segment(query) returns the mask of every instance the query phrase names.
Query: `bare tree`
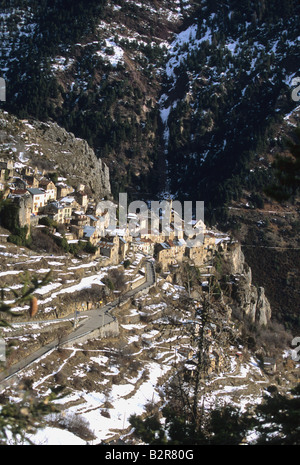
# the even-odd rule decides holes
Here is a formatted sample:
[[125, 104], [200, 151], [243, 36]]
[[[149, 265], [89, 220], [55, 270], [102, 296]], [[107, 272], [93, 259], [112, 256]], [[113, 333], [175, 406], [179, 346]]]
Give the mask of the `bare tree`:
[[179, 331], [177, 339], [179, 347], [182, 347], [181, 340], [188, 339], [190, 349], [181, 357], [175, 357], [175, 361], [174, 365], [175, 373], [170, 383], [166, 388], [168, 402], [172, 409], [190, 425], [193, 431], [197, 433], [203, 431], [206, 422], [204, 411], [206, 392], [206, 381], [212, 368], [212, 364], [210, 356], [210, 348], [212, 341], [212, 332], [216, 333], [219, 347], [222, 347], [226, 342], [227, 334], [221, 330], [226, 318], [226, 310], [220, 301], [214, 298], [213, 292], [203, 293], [201, 299], [197, 302], [187, 296], [181, 299], [177, 308], [169, 309], [166, 313], [165, 332], [167, 329]]

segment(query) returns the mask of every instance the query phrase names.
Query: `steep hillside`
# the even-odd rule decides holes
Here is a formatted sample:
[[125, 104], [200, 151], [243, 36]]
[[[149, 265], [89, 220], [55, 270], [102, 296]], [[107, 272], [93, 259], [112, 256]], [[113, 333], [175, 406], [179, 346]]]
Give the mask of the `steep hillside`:
[[[182, 264], [173, 263], [165, 274], [157, 262], [157, 283], [147, 293], [135, 296], [113, 310], [119, 326], [119, 335], [56, 348], [20, 374], [21, 386], [11, 385], [1, 396], [1, 406], [13, 399], [18, 402], [25, 386], [47, 403], [52, 386], [58, 391], [68, 385], [67, 397], [56, 402], [62, 413], [47, 418], [46, 439], [50, 441], [53, 432], [56, 444], [63, 430], [75, 433], [69, 441], [78, 443], [110, 441], [121, 436], [127, 444], [134, 442], [128, 419], [131, 413], [146, 415], [166, 402], [175, 374], [182, 374], [187, 397], [193, 384], [193, 367], [199, 368], [199, 328], [206, 308], [210, 312], [205, 329], [205, 373], [198, 385], [202, 406], [209, 411], [217, 405], [233, 405], [242, 410], [261, 402], [263, 392], [287, 393], [299, 380], [299, 366], [289, 352], [292, 340], [299, 332], [299, 185], [285, 198], [275, 200], [271, 195], [277, 190], [269, 186], [283, 177], [276, 178], [276, 155], [292, 156], [284, 138], [293, 138], [300, 116], [299, 99], [295, 92], [299, 76], [300, 8], [298, 0], [152, 0], [77, 0], [2, 0], [0, 7], [0, 75], [6, 81], [6, 102], [0, 102], [0, 159], [13, 160], [20, 168], [28, 165], [64, 176], [73, 188], [82, 182], [95, 200], [128, 192], [129, 200], [171, 197], [181, 200], [205, 200], [205, 222], [233, 235], [242, 245], [228, 239], [229, 248], [223, 253], [222, 245], [203, 267], [195, 267], [185, 256]], [[110, 302], [115, 298], [114, 284], [109, 279], [111, 266], [105, 267], [102, 258], [63, 253], [48, 242], [44, 251], [37, 232], [29, 249], [6, 242], [9, 231], [0, 229], [0, 259], [3, 301], [9, 306], [28, 278], [23, 269], [38, 276], [52, 270], [53, 282], [37, 292], [39, 313], [26, 324], [28, 305], [17, 308], [19, 318], [12, 327], [2, 330], [9, 349], [8, 363], [14, 363], [48, 342], [74, 330], [79, 308]], [[139, 277], [145, 254], [129, 251], [126, 262], [112, 267], [123, 270], [128, 288]], [[276, 372], [269, 372], [264, 362], [268, 356], [277, 359]], [[45, 441], [43, 436], [35, 436], [33, 442]], [[97, 315], [104, 325], [105, 313]]]
[[297, 76], [299, 59], [299, 2], [268, 2], [260, 1], [238, 2], [229, 0], [220, 2], [203, 2], [194, 17], [193, 24], [179, 34], [171, 44], [166, 70], [166, 82], [160, 108], [165, 121], [165, 132], [166, 150], [169, 167], [170, 191], [177, 196], [204, 200], [213, 207], [220, 207], [233, 198], [238, 198], [247, 180], [249, 163], [264, 150], [269, 138], [275, 135], [276, 126], [289, 111], [298, 105], [292, 98], [292, 79]]
[[[59, 411], [47, 416], [45, 428], [29, 436], [34, 444], [92, 444], [107, 443], [121, 437], [125, 444], [136, 444], [129, 421], [130, 414], [149, 415], [155, 407], [158, 411], [169, 397], [172, 380], [184, 374], [185, 382], [182, 386], [188, 391], [194, 387], [192, 372], [198, 348], [198, 333], [195, 321], [201, 326], [201, 317], [206, 299], [210, 302], [205, 328], [205, 375], [199, 386], [199, 399], [206, 412], [230, 404], [244, 411], [260, 403], [266, 390], [271, 386], [284, 395], [298, 379], [298, 369], [291, 359], [289, 348], [291, 335], [278, 326], [263, 327], [259, 325], [247, 326], [243, 320], [243, 310], [251, 306], [249, 295], [254, 296], [249, 271], [238, 248], [233, 248], [233, 254], [230, 258], [231, 283], [227, 281], [228, 268], [221, 269], [218, 256], [214, 262], [215, 268], [209, 267], [210, 275], [204, 267], [186, 286], [184, 267], [167, 276], [157, 275], [157, 284], [145, 293], [138, 294], [113, 310], [119, 329], [118, 335], [111, 334], [104, 338], [95, 337], [85, 342], [72, 342], [54, 348], [18, 374], [4, 392], [1, 386], [1, 402], [7, 402], [13, 397], [15, 402], [21, 402], [23, 386], [30, 387], [30, 394], [46, 402], [52, 389], [63, 392], [66, 396], [54, 402]], [[65, 305], [81, 307], [84, 290], [90, 290], [91, 286], [103, 286], [103, 279], [108, 270], [98, 268], [99, 260], [83, 261], [66, 256], [35, 253], [3, 241], [0, 246], [0, 264], [9, 271], [0, 272], [7, 302], [13, 298], [7, 287], [17, 290], [23, 279], [22, 272], [25, 261], [29, 271], [40, 276], [53, 269], [53, 281], [36, 293], [39, 301], [39, 313], [32, 319], [26, 321], [28, 305], [15, 309], [20, 318], [2, 332], [10, 351], [7, 358], [9, 366], [21, 360], [55, 338], [72, 333], [75, 324], [74, 311], [65, 312], [67, 319], [57, 319], [63, 315], [54, 311], [59, 300], [65, 299]], [[142, 254], [128, 253], [132, 265], [126, 271], [127, 279], [132, 280], [143, 258]], [[268, 354], [277, 358], [277, 369], [275, 374], [267, 370], [264, 360]], [[209, 278], [213, 282], [222, 284], [222, 292], [208, 292], [206, 283]], [[78, 318], [80, 324], [86, 317], [83, 309]], [[231, 286], [236, 291], [228, 292]]]
[[0, 66], [7, 83], [7, 108], [22, 117], [30, 115], [43, 120], [51, 118], [76, 135], [88, 141], [97, 155], [107, 163], [111, 171], [113, 195], [124, 189], [135, 196], [151, 198], [164, 192], [182, 198], [206, 200], [209, 215], [211, 206], [218, 207], [239, 194], [244, 181], [249, 161], [264, 148], [265, 141], [281, 118], [296, 105], [291, 98], [292, 79], [297, 75], [299, 58], [299, 4], [294, 0], [283, 2], [247, 1], [242, 4], [234, 0], [212, 1], [144, 1], [140, 3], [129, 1], [74, 2], [24, 1], [7, 0], [3, 5], [1, 19], [2, 52]]
[[[295, 131], [300, 119], [300, 110], [299, 105], [296, 110], [287, 115], [282, 123], [277, 125], [275, 137], [269, 139], [260, 155], [255, 157], [249, 166], [248, 182], [241, 191], [240, 197], [229, 204], [228, 213], [223, 216], [223, 227], [232, 231], [235, 236], [242, 244], [246, 259], [252, 269], [255, 283], [265, 288], [272, 307], [273, 317], [280, 321], [297, 333], [299, 326], [299, 275], [300, 271], [299, 252], [300, 247], [299, 236], [299, 217], [300, 199], [298, 194], [290, 186], [287, 190], [285, 185], [280, 183], [276, 176], [277, 171], [273, 166], [278, 157], [287, 157], [290, 161], [291, 155], [287, 141], [297, 142]], [[278, 192], [284, 199], [276, 199]], [[296, 165], [292, 173], [297, 176]], [[274, 189], [272, 185], [277, 186], [282, 190]], [[271, 195], [273, 190], [276, 196]]]
[[89, 190], [95, 199], [99, 201], [103, 197], [111, 195], [110, 176], [109, 170], [107, 166], [101, 159], [97, 158], [94, 152], [84, 140], [77, 138], [71, 133], [62, 128], [56, 123], [51, 122], [47, 123], [43, 123], [36, 120], [21, 120], [10, 114], [0, 110], [0, 158], [4, 160], [12, 160], [17, 163], [19, 167], [29, 165], [41, 171], [46, 170], [66, 178], [71, 186], [75, 188], [79, 183], [83, 183]]
[[[134, 199], [170, 196], [181, 199], [205, 200], [205, 220], [227, 227], [228, 219], [223, 207], [247, 198], [254, 192], [262, 193], [275, 176], [271, 166], [275, 143], [283, 151], [282, 135], [289, 133], [283, 124], [288, 115], [294, 114], [294, 124], [298, 124], [296, 108], [299, 102], [292, 99], [299, 62], [299, 3], [294, 0], [283, 2], [258, 0], [241, 3], [234, 0], [192, 2], [158, 0], [154, 2], [110, 1], [71, 2], [27, 1], [6, 0], [1, 6], [0, 29], [2, 44], [0, 59], [1, 72], [7, 83], [7, 101], [0, 104], [22, 118], [33, 117], [44, 121], [53, 120], [89, 143], [97, 156], [109, 167], [112, 194], [116, 197], [120, 191], [125, 191]], [[255, 222], [255, 229], [248, 233], [246, 244], [252, 243], [261, 230]], [[107, 181], [107, 170], [100, 184]], [[279, 242], [284, 227], [278, 233]], [[93, 187], [98, 176], [95, 171]], [[66, 163], [66, 171], [73, 165]], [[234, 222], [229, 223], [229, 227], [234, 229]], [[40, 125], [42, 132], [47, 127]]]
[[[114, 195], [124, 188], [150, 190], [156, 193], [158, 189], [160, 165], [160, 149], [161, 145], [159, 129], [160, 121], [157, 103], [159, 97], [163, 64], [168, 42], [171, 36], [182, 22], [182, 18], [190, 11], [193, 2], [163, 1], [137, 3], [129, 1], [109, 2], [89, 2], [86, 9], [86, 2], [63, 2], [16, 2], [6, 1], [1, 19], [2, 25], [3, 48], [0, 65], [7, 82], [7, 108], [22, 117], [33, 116], [38, 119], [46, 120], [52, 118], [77, 136], [85, 139], [94, 149], [97, 155], [106, 162], [110, 168]], [[156, 173], [149, 179], [145, 179], [150, 170]]]

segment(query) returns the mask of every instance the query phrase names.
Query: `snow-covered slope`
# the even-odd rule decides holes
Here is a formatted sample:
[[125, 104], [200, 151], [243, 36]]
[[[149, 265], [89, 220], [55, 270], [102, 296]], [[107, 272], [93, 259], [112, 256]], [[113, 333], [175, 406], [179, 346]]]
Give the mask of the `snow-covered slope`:
[[161, 116], [163, 121], [171, 190], [174, 195], [201, 199], [219, 206], [221, 198], [230, 199], [234, 191], [239, 188], [237, 180], [255, 153], [261, 151], [275, 125], [298, 104], [292, 97], [292, 92], [297, 84], [300, 36], [298, 7], [294, 3], [293, 14], [275, 12], [275, 5], [268, 9], [253, 1], [253, 8], [242, 6], [237, 10], [235, 1], [226, 1], [216, 6], [209, 2], [202, 2], [202, 7], [196, 15], [193, 24], [177, 35], [169, 47], [165, 73], [164, 93], [160, 101]]

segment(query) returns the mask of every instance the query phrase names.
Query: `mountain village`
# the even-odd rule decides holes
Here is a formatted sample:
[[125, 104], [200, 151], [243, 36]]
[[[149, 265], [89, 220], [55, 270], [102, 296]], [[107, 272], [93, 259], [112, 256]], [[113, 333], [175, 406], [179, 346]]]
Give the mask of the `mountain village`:
[[[10, 161], [0, 161], [0, 187], [4, 199], [8, 199], [17, 206], [19, 227], [26, 228], [28, 236], [32, 228], [49, 228], [51, 235], [55, 238], [65, 239], [68, 244], [85, 243], [93, 258], [102, 258], [105, 266], [118, 264], [125, 260], [127, 251], [140, 252], [146, 255], [155, 256], [161, 272], [168, 274], [170, 267], [176, 268], [184, 259], [188, 259], [197, 266], [201, 266], [210, 261], [215, 250], [226, 251], [230, 238], [225, 234], [212, 230], [207, 230], [202, 220], [195, 221], [187, 234], [184, 225], [184, 220], [179, 218], [171, 203], [169, 228], [162, 230], [159, 217], [149, 210], [145, 222], [145, 214], [135, 213], [127, 213], [127, 226], [122, 228], [111, 226], [111, 219], [109, 209], [104, 207], [106, 202], [97, 202], [86, 190], [84, 184], [79, 184], [75, 189], [67, 183], [65, 178], [56, 177], [44, 170], [40, 172], [37, 168]], [[187, 240], [195, 236], [197, 230], [202, 232], [202, 240], [197, 244], [190, 245]]]

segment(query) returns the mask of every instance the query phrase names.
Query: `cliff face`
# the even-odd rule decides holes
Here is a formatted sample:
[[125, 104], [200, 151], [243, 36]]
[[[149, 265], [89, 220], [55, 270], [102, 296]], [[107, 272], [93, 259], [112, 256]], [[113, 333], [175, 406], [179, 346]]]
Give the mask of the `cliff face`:
[[257, 287], [252, 284], [252, 272], [250, 267], [245, 261], [244, 255], [241, 249], [241, 245], [237, 242], [229, 255], [229, 260], [232, 272], [234, 276], [233, 295], [234, 298], [241, 311], [250, 318], [253, 323], [257, 323], [259, 325], [267, 325], [267, 324], [271, 317], [271, 306], [265, 294], [265, 291], [263, 287]]
[[111, 193], [110, 178], [109, 168], [102, 160], [97, 158], [93, 150], [86, 141], [75, 137], [74, 134], [68, 132], [57, 124], [52, 122], [44, 123], [37, 121], [20, 120], [6, 112], [0, 112], [0, 124], [1, 158], [14, 160], [16, 162], [34, 167], [36, 166], [39, 170], [56, 171], [58, 175], [66, 178], [68, 183], [75, 188], [81, 183], [87, 187], [96, 201], [100, 200], [104, 197], [110, 197]]
[[35, 122], [34, 126], [37, 132], [37, 138], [40, 144], [46, 146], [49, 144], [51, 148], [51, 161], [58, 164], [61, 174], [66, 177], [71, 185], [81, 183], [85, 184], [90, 188], [95, 199], [98, 200], [106, 196], [110, 196], [111, 191], [109, 170], [106, 164], [96, 157], [94, 150], [90, 147], [86, 141], [75, 137], [73, 133], [68, 132], [55, 123], [43, 123]]

